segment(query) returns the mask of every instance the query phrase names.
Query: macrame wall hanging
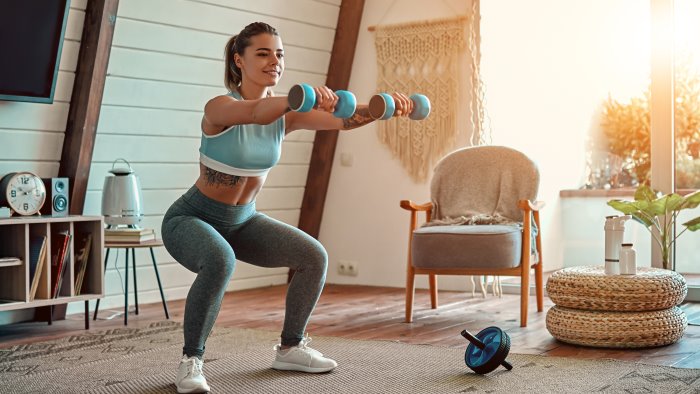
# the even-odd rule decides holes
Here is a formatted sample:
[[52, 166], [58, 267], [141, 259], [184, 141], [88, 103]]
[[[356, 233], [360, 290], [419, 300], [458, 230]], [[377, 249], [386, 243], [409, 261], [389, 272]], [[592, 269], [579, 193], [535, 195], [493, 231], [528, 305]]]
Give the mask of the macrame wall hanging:
[[375, 43], [378, 65], [378, 77], [377, 88], [379, 92], [392, 93], [396, 91], [409, 94], [418, 93], [426, 95], [431, 101], [431, 115], [426, 119], [417, 121], [401, 118], [379, 122], [379, 138], [401, 162], [413, 180], [420, 182], [424, 182], [436, 162], [454, 147], [457, 134], [457, 118], [459, 97], [459, 55], [466, 46], [465, 33], [466, 18], [445, 19], [376, 26], [375, 33]]
[[469, 102], [470, 106], [470, 123], [472, 130], [471, 142], [472, 146], [487, 145], [492, 142], [492, 133], [490, 119], [487, 114], [485, 102], [485, 89], [483, 81], [481, 77], [480, 62], [481, 58], [480, 37], [481, 37], [479, 29], [480, 23], [479, 0], [473, 0], [467, 16], [469, 21], [468, 42], [469, 49], [471, 98]]

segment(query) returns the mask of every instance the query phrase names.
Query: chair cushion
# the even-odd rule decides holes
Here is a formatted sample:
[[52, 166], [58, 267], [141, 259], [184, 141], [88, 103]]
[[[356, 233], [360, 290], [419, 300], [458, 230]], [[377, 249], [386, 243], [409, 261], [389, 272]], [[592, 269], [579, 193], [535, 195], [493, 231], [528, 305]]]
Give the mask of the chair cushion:
[[522, 232], [520, 226], [506, 225], [445, 225], [419, 228], [413, 232], [412, 247], [412, 265], [417, 268], [488, 268], [512, 268], [520, 265], [522, 250]]

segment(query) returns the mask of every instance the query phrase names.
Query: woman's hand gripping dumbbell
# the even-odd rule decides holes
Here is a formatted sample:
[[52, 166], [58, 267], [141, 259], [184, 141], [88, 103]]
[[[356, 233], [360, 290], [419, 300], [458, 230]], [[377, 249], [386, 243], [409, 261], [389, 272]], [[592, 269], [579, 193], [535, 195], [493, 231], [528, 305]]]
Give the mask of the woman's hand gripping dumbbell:
[[325, 87], [315, 88], [307, 84], [296, 84], [290, 90], [288, 96], [288, 101], [289, 107], [292, 111], [301, 112], [308, 112], [317, 107], [320, 109], [332, 112], [335, 117], [342, 118], [350, 118], [355, 113], [357, 102], [355, 95], [349, 91], [343, 90], [338, 90], [334, 92]]
[[[399, 116], [408, 114], [409, 118], [415, 120], [421, 120], [427, 118], [430, 113], [431, 106], [429, 100], [425, 95], [419, 94], [414, 94], [409, 97], [399, 93], [394, 94], [393, 96], [386, 93], [380, 93], [375, 95], [370, 99], [369, 106], [370, 116], [375, 119], [385, 120], [389, 119], [393, 116]], [[397, 102], [402, 109], [398, 109]]]

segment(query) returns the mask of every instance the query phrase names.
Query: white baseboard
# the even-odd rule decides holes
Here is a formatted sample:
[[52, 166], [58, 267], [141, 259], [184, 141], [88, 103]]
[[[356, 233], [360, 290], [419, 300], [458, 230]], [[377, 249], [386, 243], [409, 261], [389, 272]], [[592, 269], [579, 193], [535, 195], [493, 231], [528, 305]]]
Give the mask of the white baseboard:
[[[229, 284], [226, 291], [235, 291], [284, 284], [287, 282], [287, 273], [282, 274], [238, 279], [233, 279]], [[124, 295], [122, 293], [103, 297], [100, 302], [100, 310], [120, 308], [124, 308]], [[153, 289], [148, 291], [139, 291], [138, 296], [139, 300], [139, 304], [160, 303], [161, 301], [160, 293], [158, 289]], [[166, 288], [164, 291], [166, 301], [185, 299], [189, 290], [189, 286], [174, 288]], [[84, 302], [76, 302], [68, 304], [67, 314], [84, 313]], [[134, 302], [133, 291], [129, 293], [129, 303], [133, 308]], [[90, 312], [94, 311], [95, 301], [90, 301]]]

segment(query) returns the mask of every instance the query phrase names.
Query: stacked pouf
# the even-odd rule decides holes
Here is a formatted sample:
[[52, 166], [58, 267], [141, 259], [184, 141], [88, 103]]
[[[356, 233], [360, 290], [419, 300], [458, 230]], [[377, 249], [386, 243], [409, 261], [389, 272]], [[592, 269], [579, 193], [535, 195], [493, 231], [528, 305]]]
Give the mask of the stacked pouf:
[[546, 326], [551, 335], [561, 341], [573, 344], [597, 347], [608, 347], [627, 348], [660, 346], [674, 343], [682, 337], [687, 325], [687, 319], [684, 313], [678, 306], [687, 296], [687, 285], [683, 276], [673, 271], [654, 268], [637, 268], [637, 275], [605, 275], [603, 266], [584, 266], [567, 268], [557, 271], [548, 278], [546, 287], [548, 295], [555, 305], [547, 313]]

